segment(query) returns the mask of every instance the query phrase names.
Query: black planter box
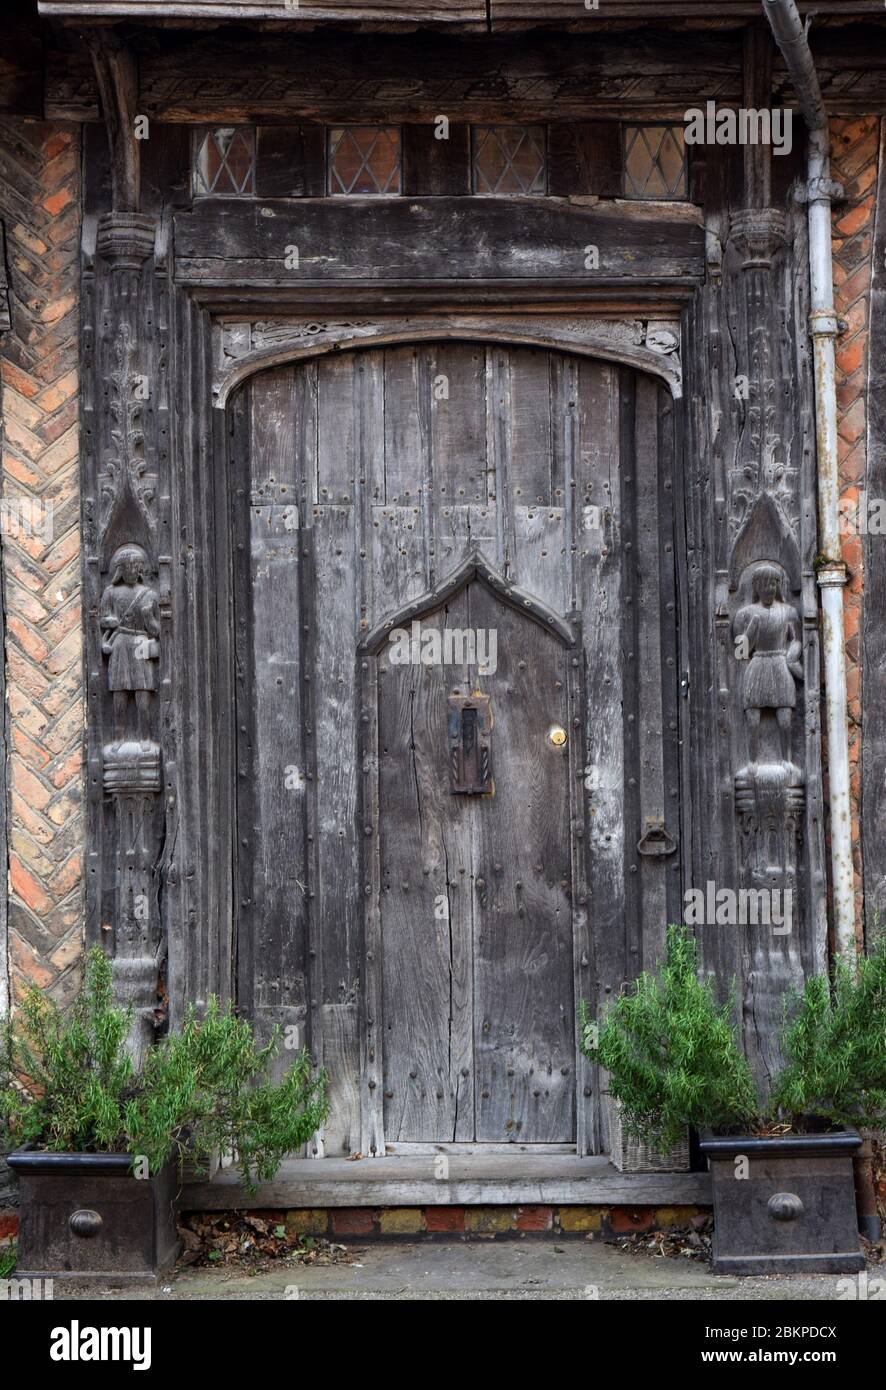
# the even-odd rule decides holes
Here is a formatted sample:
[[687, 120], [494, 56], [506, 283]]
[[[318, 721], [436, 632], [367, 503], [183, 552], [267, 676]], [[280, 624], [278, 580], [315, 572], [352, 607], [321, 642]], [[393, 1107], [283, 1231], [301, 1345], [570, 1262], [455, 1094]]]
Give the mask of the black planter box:
[[[865, 1260], [859, 1244], [852, 1161], [863, 1140], [855, 1130], [832, 1133], [764, 1138], [702, 1134], [700, 1148], [708, 1159], [712, 1180], [714, 1208], [713, 1273], [760, 1275], [787, 1273], [847, 1273], [864, 1269]], [[737, 1177], [736, 1158], [747, 1158], [747, 1178]]]
[[152, 1281], [172, 1266], [179, 1250], [174, 1211], [175, 1171], [170, 1164], [153, 1178], [135, 1178], [128, 1155], [50, 1153], [23, 1148], [8, 1155], [9, 1166], [20, 1176], [20, 1198], [17, 1276], [81, 1280], [111, 1278], [125, 1282]]

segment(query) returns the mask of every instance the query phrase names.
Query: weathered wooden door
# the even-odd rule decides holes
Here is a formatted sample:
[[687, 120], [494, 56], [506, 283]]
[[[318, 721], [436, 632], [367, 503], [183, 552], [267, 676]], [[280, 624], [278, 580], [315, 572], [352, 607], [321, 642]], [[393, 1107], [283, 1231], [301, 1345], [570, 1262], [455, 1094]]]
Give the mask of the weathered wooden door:
[[596, 1008], [640, 969], [654, 964], [668, 919], [679, 915], [679, 733], [672, 400], [662, 384], [633, 370], [547, 347], [492, 341], [422, 341], [322, 355], [260, 373], [235, 397], [230, 419], [237, 676], [238, 970], [241, 1002], [263, 1029], [278, 1022], [294, 1043], [306, 1040], [330, 1073], [333, 1106], [322, 1141], [327, 1155], [421, 1144], [501, 1143], [574, 1145], [582, 1152], [606, 1148], [596, 1078], [576, 1050], [576, 1004], [583, 996]]
[[[570, 860], [568, 664], [571, 653], [560, 639], [469, 571], [469, 581], [435, 612], [422, 615], [396, 643], [389, 640], [379, 653], [379, 824], [381, 880], [380, 931], [383, 965], [384, 1132], [388, 1143], [423, 1141], [575, 1142], [574, 974]], [[452, 665], [425, 662], [449, 643]], [[485, 673], [469, 656], [487, 656]]]

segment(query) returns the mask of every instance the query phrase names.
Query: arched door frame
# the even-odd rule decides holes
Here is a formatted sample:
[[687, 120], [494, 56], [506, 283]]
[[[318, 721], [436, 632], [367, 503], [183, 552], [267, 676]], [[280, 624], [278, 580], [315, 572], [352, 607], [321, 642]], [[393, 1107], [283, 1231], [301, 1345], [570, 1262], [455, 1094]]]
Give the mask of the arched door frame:
[[[360, 698], [361, 768], [357, 834], [363, 871], [361, 880], [364, 980], [360, 1001], [361, 1094], [360, 1099], [361, 1153], [380, 1157], [385, 1154], [383, 1080], [380, 912], [380, 869], [378, 849], [378, 699], [377, 664], [372, 658], [390, 628], [438, 605], [476, 576], [514, 608], [527, 612], [568, 646], [581, 641], [581, 614], [574, 612], [559, 614], [500, 574], [481, 552], [473, 551], [428, 592], [377, 621], [355, 650]], [[625, 366], [665, 384], [676, 404], [680, 400], [679, 364], [646, 349], [619, 346], [617, 351], [540, 326], [537, 333], [488, 328], [488, 320], [478, 320], [474, 328], [444, 332], [438, 319], [412, 322], [409, 334], [387, 326], [367, 337], [350, 327], [333, 341], [274, 347], [238, 365], [216, 395], [216, 406], [229, 406], [239, 387], [264, 370], [345, 353], [358, 353], [389, 345], [457, 341], [529, 347], [597, 360], [611, 366]], [[570, 741], [569, 799], [573, 904], [574, 979], [577, 997], [594, 998], [596, 979], [594, 939], [590, 920], [585, 812], [580, 774], [584, 766], [583, 738]], [[580, 1053], [576, 1020], [576, 1128], [578, 1153], [601, 1152], [608, 1124], [600, 1111], [599, 1076]], [[580, 655], [570, 659], [568, 693], [570, 720], [580, 719], [584, 706], [585, 673]], [[320, 1034], [308, 1023], [317, 1062], [324, 1060], [315, 1046]], [[226, 418], [227, 410], [215, 410], [214, 416]], [[679, 428], [674, 443], [679, 454]], [[229, 438], [228, 427], [218, 433]]]

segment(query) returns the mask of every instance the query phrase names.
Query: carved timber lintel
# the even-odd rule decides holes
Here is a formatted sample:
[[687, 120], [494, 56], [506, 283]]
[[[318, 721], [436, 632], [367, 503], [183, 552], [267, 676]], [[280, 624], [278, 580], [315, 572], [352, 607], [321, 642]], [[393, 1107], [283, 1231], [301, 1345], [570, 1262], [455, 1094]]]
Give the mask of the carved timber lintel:
[[403, 318], [350, 319], [335, 317], [328, 320], [308, 319], [295, 315], [254, 321], [221, 320], [216, 324], [213, 339], [213, 394], [215, 406], [223, 408], [238, 385], [256, 371], [285, 362], [361, 345], [407, 343], [450, 339], [546, 346], [625, 363], [663, 379], [677, 400], [683, 394], [679, 320], [606, 319], [589, 316], [489, 315], [445, 314]]

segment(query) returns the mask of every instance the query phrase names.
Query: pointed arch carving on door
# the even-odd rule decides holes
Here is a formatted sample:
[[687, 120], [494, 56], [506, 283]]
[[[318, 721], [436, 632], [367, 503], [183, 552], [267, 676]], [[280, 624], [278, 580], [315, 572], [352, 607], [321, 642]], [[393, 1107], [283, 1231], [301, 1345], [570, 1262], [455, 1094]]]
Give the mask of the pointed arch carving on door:
[[572, 648], [577, 646], [580, 637], [576, 619], [567, 620], [541, 601], [508, 580], [495, 569], [481, 551], [474, 549], [445, 577], [434, 587], [402, 607], [394, 614], [381, 620], [361, 641], [359, 650], [375, 655], [393, 630], [434, 611], [473, 580], [478, 579], [510, 606], [535, 620], [540, 626], [556, 635], [565, 646]]

